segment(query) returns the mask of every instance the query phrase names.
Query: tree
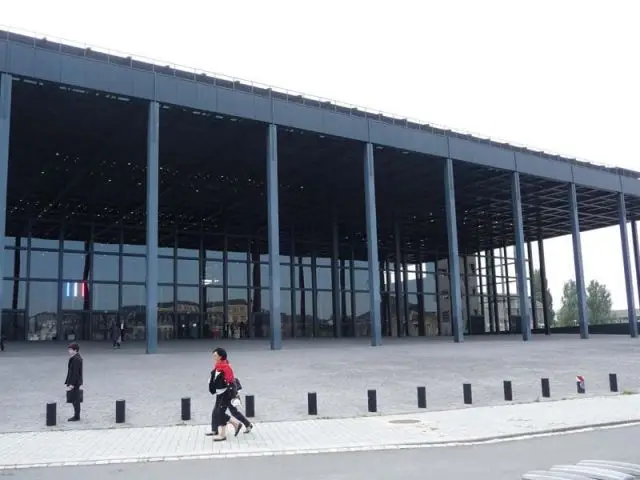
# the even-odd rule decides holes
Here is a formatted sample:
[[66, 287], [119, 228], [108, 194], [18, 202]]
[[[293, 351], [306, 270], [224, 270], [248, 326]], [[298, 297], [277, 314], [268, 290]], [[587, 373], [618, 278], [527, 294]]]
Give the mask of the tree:
[[604, 284], [602, 284], [595, 280], [591, 280], [586, 289], [587, 293], [587, 297], [586, 301], [589, 314], [589, 324], [605, 324], [610, 322], [612, 318], [612, 306], [611, 293]]
[[[595, 280], [591, 280], [586, 289], [586, 304], [589, 324], [593, 325], [598, 324], [604, 324], [610, 322], [612, 315], [612, 305], [611, 294], [606, 285], [602, 284]], [[577, 290], [576, 281], [570, 280], [565, 283], [563, 288], [562, 305], [557, 318], [556, 326], [573, 326], [577, 325], [579, 320]]]
[[568, 280], [563, 286], [563, 291], [561, 299], [561, 307], [559, 311], [555, 325], [560, 327], [569, 326], [574, 326], [578, 324], [578, 312], [577, 289], [575, 280]]
[[[534, 295], [536, 302], [540, 302], [540, 304], [544, 304], [543, 299], [542, 279], [541, 274], [539, 269], [535, 269], [533, 273]], [[548, 314], [550, 324], [554, 323], [555, 315], [553, 308], [553, 299], [550, 291], [547, 287], [546, 291]], [[542, 324], [543, 318], [538, 319], [538, 323]]]

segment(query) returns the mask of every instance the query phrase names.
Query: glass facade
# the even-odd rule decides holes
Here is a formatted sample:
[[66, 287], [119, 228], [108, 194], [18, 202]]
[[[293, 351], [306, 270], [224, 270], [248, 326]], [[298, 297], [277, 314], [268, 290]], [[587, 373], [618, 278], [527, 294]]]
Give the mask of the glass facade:
[[[107, 243], [99, 235], [104, 227], [93, 226], [88, 240], [65, 240], [63, 228], [52, 225], [51, 229], [60, 240], [36, 238], [29, 236], [7, 238], [4, 254], [4, 271], [2, 305], [3, 333], [8, 339], [37, 341], [56, 340], [110, 340], [113, 323], [125, 323], [125, 340], [145, 340], [146, 265], [145, 246], [125, 242], [129, 232], [121, 232], [110, 238], [120, 238], [120, 242]], [[270, 334], [269, 313], [269, 268], [263, 246], [250, 239], [207, 235], [184, 238], [177, 234], [164, 235], [161, 231], [158, 265], [158, 337], [162, 340], [197, 338], [268, 338]], [[340, 245], [341, 254], [352, 258], [335, 262], [326, 254], [303, 256], [280, 256], [282, 338], [345, 337], [367, 337], [371, 335], [367, 261], [353, 260], [356, 250], [348, 245]], [[398, 272], [394, 261], [380, 261], [381, 309], [383, 336], [423, 336], [450, 335], [447, 259], [437, 262], [414, 264], [400, 262]], [[462, 275], [464, 324], [468, 325], [467, 305], [473, 315], [485, 315], [487, 300], [477, 285], [478, 271], [475, 257], [471, 257], [466, 276]], [[329, 247], [316, 246], [303, 251], [329, 251]]]

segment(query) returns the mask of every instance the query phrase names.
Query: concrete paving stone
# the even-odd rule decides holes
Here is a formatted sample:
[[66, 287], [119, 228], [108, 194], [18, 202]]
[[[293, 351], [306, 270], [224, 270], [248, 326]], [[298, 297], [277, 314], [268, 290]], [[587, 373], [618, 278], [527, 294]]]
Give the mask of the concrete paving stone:
[[462, 408], [462, 382], [472, 382], [474, 406], [503, 405], [502, 381], [512, 380], [515, 402], [530, 402], [540, 399], [540, 377], [550, 377], [552, 399], [576, 398], [576, 375], [585, 375], [588, 396], [608, 394], [608, 373], [618, 373], [620, 391], [640, 389], [640, 371], [637, 367], [638, 341], [625, 336], [594, 336], [585, 342], [576, 336], [554, 335], [549, 337], [537, 336], [525, 344], [518, 336], [474, 337], [455, 345], [450, 338], [427, 338], [385, 339], [385, 345], [379, 348], [370, 347], [367, 339], [349, 339], [285, 340], [283, 351], [270, 351], [265, 340], [231, 341], [178, 341], [161, 343], [158, 355], [145, 355], [143, 343], [125, 343], [121, 350], [113, 350], [105, 343], [80, 343], [85, 363], [85, 399], [82, 423], [69, 426], [65, 421], [72, 411], [65, 403], [66, 345], [51, 343], [7, 344], [7, 350], [0, 355], [0, 432], [34, 431], [45, 430], [45, 403], [58, 402], [58, 429], [93, 429], [114, 427], [115, 400], [127, 400], [127, 426], [167, 426], [180, 424], [180, 400], [184, 395], [192, 398], [192, 424], [209, 423], [213, 399], [207, 389], [211, 349], [218, 346], [227, 347], [233, 367], [244, 386], [243, 393], [255, 395], [257, 421], [281, 421], [307, 418], [307, 392], [317, 392], [319, 418], [344, 418], [367, 415], [367, 389], [377, 389], [379, 413], [388, 414], [417, 412], [416, 386], [427, 386], [428, 410]]
[[41, 466], [55, 466], [158, 461], [203, 458], [217, 458], [304, 454], [330, 452], [381, 450], [450, 445], [467, 445], [501, 437], [526, 436], [545, 433], [559, 429], [582, 429], [599, 425], [633, 421], [640, 423], [639, 413], [640, 397], [620, 395], [554, 402], [496, 406], [389, 416], [377, 416], [337, 419], [284, 421], [258, 424], [252, 433], [234, 438], [230, 436], [227, 442], [217, 443], [205, 435], [208, 429], [206, 425], [189, 425], [162, 427], [140, 427], [69, 431], [23, 432], [0, 434], [0, 470]]

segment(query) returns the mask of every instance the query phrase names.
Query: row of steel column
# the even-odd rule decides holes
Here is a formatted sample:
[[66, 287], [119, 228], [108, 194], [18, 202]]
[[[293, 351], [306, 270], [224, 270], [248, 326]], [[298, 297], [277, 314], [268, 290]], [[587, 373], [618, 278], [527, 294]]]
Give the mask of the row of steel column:
[[[158, 246], [159, 170], [159, 104], [153, 100], [148, 105], [146, 217], [146, 345], [148, 354], [157, 351]], [[267, 187], [270, 306], [271, 348], [276, 350], [282, 348], [281, 318], [278, 183], [278, 150], [277, 125], [269, 124], [267, 130]], [[368, 142], [363, 144], [363, 171], [365, 191], [366, 232], [367, 236], [371, 331], [371, 345], [381, 345], [380, 284], [375, 192], [374, 156], [373, 144]], [[447, 227], [452, 329], [455, 343], [463, 341], [462, 306], [453, 162], [450, 157], [445, 160], [444, 178], [446, 222]], [[519, 172], [512, 172], [511, 190], [515, 244], [515, 256], [516, 278], [523, 340], [529, 340], [531, 335], [527, 297], [524, 236]], [[7, 178], [8, 173], [12, 76], [2, 73], [0, 77], [0, 231], [2, 231], [0, 251], [4, 249], [4, 235], [6, 223]], [[578, 298], [580, 333], [583, 338], [588, 337], [588, 321], [579, 227], [576, 184], [569, 183], [569, 202]], [[624, 195], [619, 193], [619, 210], [622, 247], [631, 335], [637, 337], [637, 330], [626, 226], [627, 221]], [[638, 266], [637, 235], [633, 224], [636, 261]], [[3, 277], [2, 255], [0, 255], [0, 278]], [[543, 274], [544, 289], [546, 293], [546, 278]], [[401, 261], [396, 254], [396, 262]], [[0, 281], [0, 300], [2, 293]]]

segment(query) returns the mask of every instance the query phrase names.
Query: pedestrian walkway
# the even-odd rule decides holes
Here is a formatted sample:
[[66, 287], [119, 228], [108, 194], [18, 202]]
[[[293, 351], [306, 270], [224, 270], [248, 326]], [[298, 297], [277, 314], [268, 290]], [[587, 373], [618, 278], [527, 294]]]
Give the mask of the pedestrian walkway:
[[624, 423], [640, 422], [640, 395], [621, 395], [613, 397], [595, 397], [573, 400], [475, 408], [404, 415], [366, 417], [346, 419], [289, 421], [258, 424], [252, 433], [218, 443], [205, 436], [207, 429], [205, 425], [191, 426], [185, 425], [169, 427], [120, 428], [97, 430], [73, 430], [0, 434], [0, 469], [177, 460], [298, 454], [421, 447], [431, 447], [475, 443]]

